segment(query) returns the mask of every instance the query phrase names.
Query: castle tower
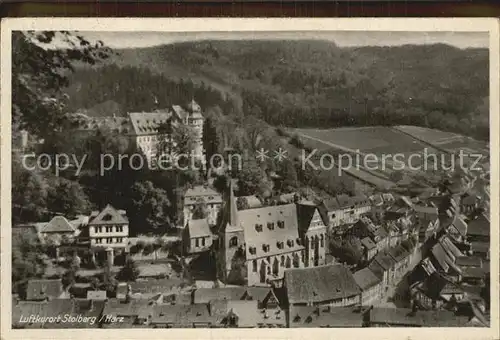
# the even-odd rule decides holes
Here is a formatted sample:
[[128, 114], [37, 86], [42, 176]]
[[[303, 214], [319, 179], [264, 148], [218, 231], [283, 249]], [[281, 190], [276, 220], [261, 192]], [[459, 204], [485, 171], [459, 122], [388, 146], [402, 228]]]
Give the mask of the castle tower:
[[193, 99], [187, 106], [189, 113], [188, 121], [188, 125], [192, 128], [195, 133], [196, 139], [195, 141], [194, 152], [198, 159], [203, 159], [203, 134], [204, 118], [202, 114], [200, 105]]
[[233, 260], [238, 251], [244, 250], [244, 245], [245, 241], [243, 227], [239, 224], [237, 205], [232, 182], [231, 180], [224, 208], [224, 215], [222, 219], [222, 223], [219, 227], [219, 243], [218, 266], [218, 275], [220, 280], [227, 283], [227, 277], [231, 270]]

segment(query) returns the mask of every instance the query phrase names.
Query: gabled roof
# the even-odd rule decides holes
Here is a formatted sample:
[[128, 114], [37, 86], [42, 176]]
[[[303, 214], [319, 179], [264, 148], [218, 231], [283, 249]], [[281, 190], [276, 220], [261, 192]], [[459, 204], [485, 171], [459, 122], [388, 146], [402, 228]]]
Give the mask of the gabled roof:
[[467, 228], [467, 235], [470, 236], [486, 236], [484, 237], [490, 236], [490, 222], [487, 218], [487, 217], [482, 214], [475, 219], [469, 222]]
[[116, 299], [111, 299], [106, 302], [103, 312], [104, 315], [109, 315], [115, 317], [139, 317], [143, 319], [147, 319], [151, 315], [153, 314], [153, 306], [149, 300], [137, 300], [133, 299], [128, 303], [124, 303], [120, 300]]
[[122, 210], [117, 210], [109, 204], [100, 212], [93, 212], [89, 225], [96, 225], [119, 224], [128, 224], [128, 220], [126, 216], [126, 212]]
[[460, 217], [455, 215], [451, 224], [451, 226], [455, 227], [455, 228], [462, 236], [466, 236], [467, 232], [467, 223]]
[[483, 262], [481, 258], [477, 256], [462, 256], [456, 258], [456, 264], [459, 266], [478, 267], [482, 267]]
[[201, 303], [208, 303], [214, 300], [240, 300], [244, 295], [247, 288], [238, 286], [238, 287], [211, 288], [199, 288], [194, 291], [194, 304]]
[[289, 322], [290, 328], [317, 328], [321, 327], [334, 328], [361, 328], [363, 325], [363, 313], [355, 307], [341, 307], [303, 306], [294, 306], [290, 308]]
[[[249, 260], [265, 256], [271, 256], [283, 253], [285, 249], [290, 252], [304, 249], [297, 241], [299, 237], [297, 212], [297, 208], [295, 204], [288, 204], [286, 205], [270, 206], [254, 209], [250, 209], [238, 211], [238, 217], [240, 224], [244, 230], [245, 239], [246, 257]], [[278, 248], [277, 242], [284, 242], [284, 248]], [[269, 245], [269, 251], [264, 251], [264, 245]], [[249, 250], [251, 247], [255, 247], [255, 252]], [[268, 228], [268, 222], [271, 227], [274, 223], [273, 229]], [[261, 229], [257, 229], [256, 225], [262, 226]], [[280, 226], [277, 222], [283, 222]]]
[[68, 221], [65, 217], [61, 216], [56, 216], [49, 221], [42, 229], [41, 232], [44, 233], [70, 233], [75, 232], [75, 227], [70, 223]]
[[423, 214], [427, 214], [438, 215], [438, 210], [436, 207], [420, 205], [414, 205], [413, 210], [417, 213]]
[[297, 204], [298, 225], [299, 231], [300, 236], [304, 235], [308, 230], [310, 228], [311, 222], [316, 213], [319, 215], [325, 227], [328, 225], [328, 222], [324, 220], [324, 215], [320, 214], [319, 209], [315, 206]]
[[229, 314], [234, 314], [237, 318], [237, 323], [239, 328], [252, 328], [257, 327], [258, 323], [262, 321], [263, 318], [259, 312], [257, 304], [257, 301], [231, 300], [226, 301]]
[[63, 292], [63, 287], [61, 279], [50, 280], [52, 279], [35, 279], [28, 282], [26, 293], [26, 300], [43, 300], [49, 298], [58, 298]]
[[388, 252], [388, 253], [396, 262], [400, 262], [407, 258], [410, 254], [403, 246], [399, 245], [395, 247], [390, 249]]
[[380, 283], [381, 283], [381, 279], [376, 275], [367, 267], [366, 267], [354, 273], [353, 276], [357, 284], [360, 288], [363, 292], [364, 291]]
[[490, 251], [490, 244], [486, 242], [471, 242], [471, 246], [470, 248], [473, 253], [486, 253]]
[[387, 271], [393, 267], [395, 263], [395, 260], [390, 256], [386, 253], [380, 252], [382, 253], [378, 253], [373, 260], [373, 261], [378, 263], [383, 269]]
[[188, 223], [189, 238], [206, 237], [212, 235], [207, 219], [198, 219], [196, 220], [190, 220]]
[[362, 293], [348, 268], [337, 264], [310, 268], [303, 268], [286, 270], [284, 279], [289, 303], [292, 304], [298, 303], [319, 302], [342, 298], [350, 297]]
[[222, 195], [213, 189], [207, 186], [196, 186], [192, 188], [189, 188], [186, 192], [184, 196], [184, 205], [198, 204], [202, 202], [209, 204], [213, 204], [222, 203]]
[[432, 311], [418, 311], [412, 314], [412, 310], [407, 308], [387, 308], [375, 307], [370, 312], [370, 322], [380, 324], [397, 325], [419, 327], [455, 327], [464, 326], [469, 321], [469, 317], [459, 316], [455, 316], [454, 312], [444, 310]]
[[376, 244], [368, 237], [364, 237], [366, 238], [361, 239], [361, 244], [368, 250], [370, 250], [376, 248]]
[[191, 305], [156, 305], [151, 308], [151, 324], [169, 324], [178, 327], [186, 326], [189, 327], [196, 323], [207, 324], [213, 323], [214, 319], [210, 314], [209, 307], [205, 304], [195, 304]]
[[167, 124], [169, 120], [172, 116], [172, 112], [165, 110], [166, 111], [144, 112], [132, 112], [128, 114], [133, 129], [133, 133], [139, 136], [144, 135], [148, 135], [157, 134], [159, 127], [163, 124]]

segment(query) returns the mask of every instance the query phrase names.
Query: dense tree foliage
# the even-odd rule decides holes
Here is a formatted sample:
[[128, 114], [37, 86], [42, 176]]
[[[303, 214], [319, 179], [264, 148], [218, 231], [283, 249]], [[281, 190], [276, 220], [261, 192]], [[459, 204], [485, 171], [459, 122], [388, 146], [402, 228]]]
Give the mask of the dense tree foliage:
[[[390, 125], [399, 124], [418, 125], [463, 133], [483, 139], [488, 139], [488, 78], [488, 51], [484, 49], [460, 49], [441, 44], [418, 46], [341, 48], [330, 42], [318, 41], [206, 41], [181, 43], [144, 49], [122, 51], [113, 61], [124, 68], [113, 66], [103, 70], [80, 73], [87, 81], [76, 81], [83, 95], [73, 107], [92, 106], [111, 100], [130, 110], [149, 109], [157, 96], [163, 107], [171, 102], [184, 102], [194, 95], [204, 107], [218, 105], [227, 113], [233, 115], [254, 115], [273, 125], [325, 128], [352, 125]], [[203, 83], [184, 82], [177, 85], [161, 79], [160, 74], [188, 74], [193, 74], [193, 79], [203, 79]], [[140, 71], [129, 66], [148, 68]]]
[[42, 252], [42, 247], [35, 233], [22, 232], [20, 233], [14, 233], [12, 239], [12, 291], [18, 293], [21, 298], [25, 298], [27, 284], [30, 279], [39, 278], [43, 275], [46, 265], [40, 256]]
[[118, 273], [116, 279], [120, 281], [127, 282], [135, 281], [138, 277], [140, 273], [140, 272], [136, 264], [133, 260], [129, 259], [128, 259]]
[[[12, 89], [13, 119], [14, 125], [27, 130], [42, 137], [46, 137], [59, 129], [64, 120], [65, 101], [69, 98], [61, 90], [69, 84], [68, 76], [74, 69], [75, 63], [93, 64], [110, 56], [110, 51], [103, 46], [102, 41], [93, 45], [79, 35], [73, 35], [66, 31], [59, 32], [51, 31], [24, 32], [19, 30], [12, 33]], [[56, 41], [62, 48], [53, 48]]]

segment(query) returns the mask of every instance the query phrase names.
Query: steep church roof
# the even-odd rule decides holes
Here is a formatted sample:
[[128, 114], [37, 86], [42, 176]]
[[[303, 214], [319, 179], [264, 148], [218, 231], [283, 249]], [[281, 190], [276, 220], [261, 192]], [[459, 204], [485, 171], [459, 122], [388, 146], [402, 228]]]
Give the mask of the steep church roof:
[[222, 230], [223, 232], [227, 232], [242, 231], [242, 227], [239, 222], [237, 204], [236, 199], [234, 195], [233, 181], [229, 181], [229, 186], [226, 204], [224, 210], [225, 208], [225, 213], [223, 221]]

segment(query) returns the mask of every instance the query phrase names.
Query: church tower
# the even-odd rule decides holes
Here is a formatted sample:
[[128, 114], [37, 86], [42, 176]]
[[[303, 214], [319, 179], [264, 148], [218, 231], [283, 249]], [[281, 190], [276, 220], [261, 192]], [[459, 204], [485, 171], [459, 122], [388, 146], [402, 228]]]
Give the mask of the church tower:
[[229, 190], [226, 196], [226, 200], [223, 213], [224, 214], [219, 227], [219, 250], [217, 265], [218, 263], [218, 273], [219, 279], [223, 282], [227, 282], [227, 277], [232, 268], [232, 263], [238, 251], [245, 251], [244, 247], [245, 247], [244, 231], [239, 222], [236, 200], [234, 194], [233, 181], [230, 180]]

